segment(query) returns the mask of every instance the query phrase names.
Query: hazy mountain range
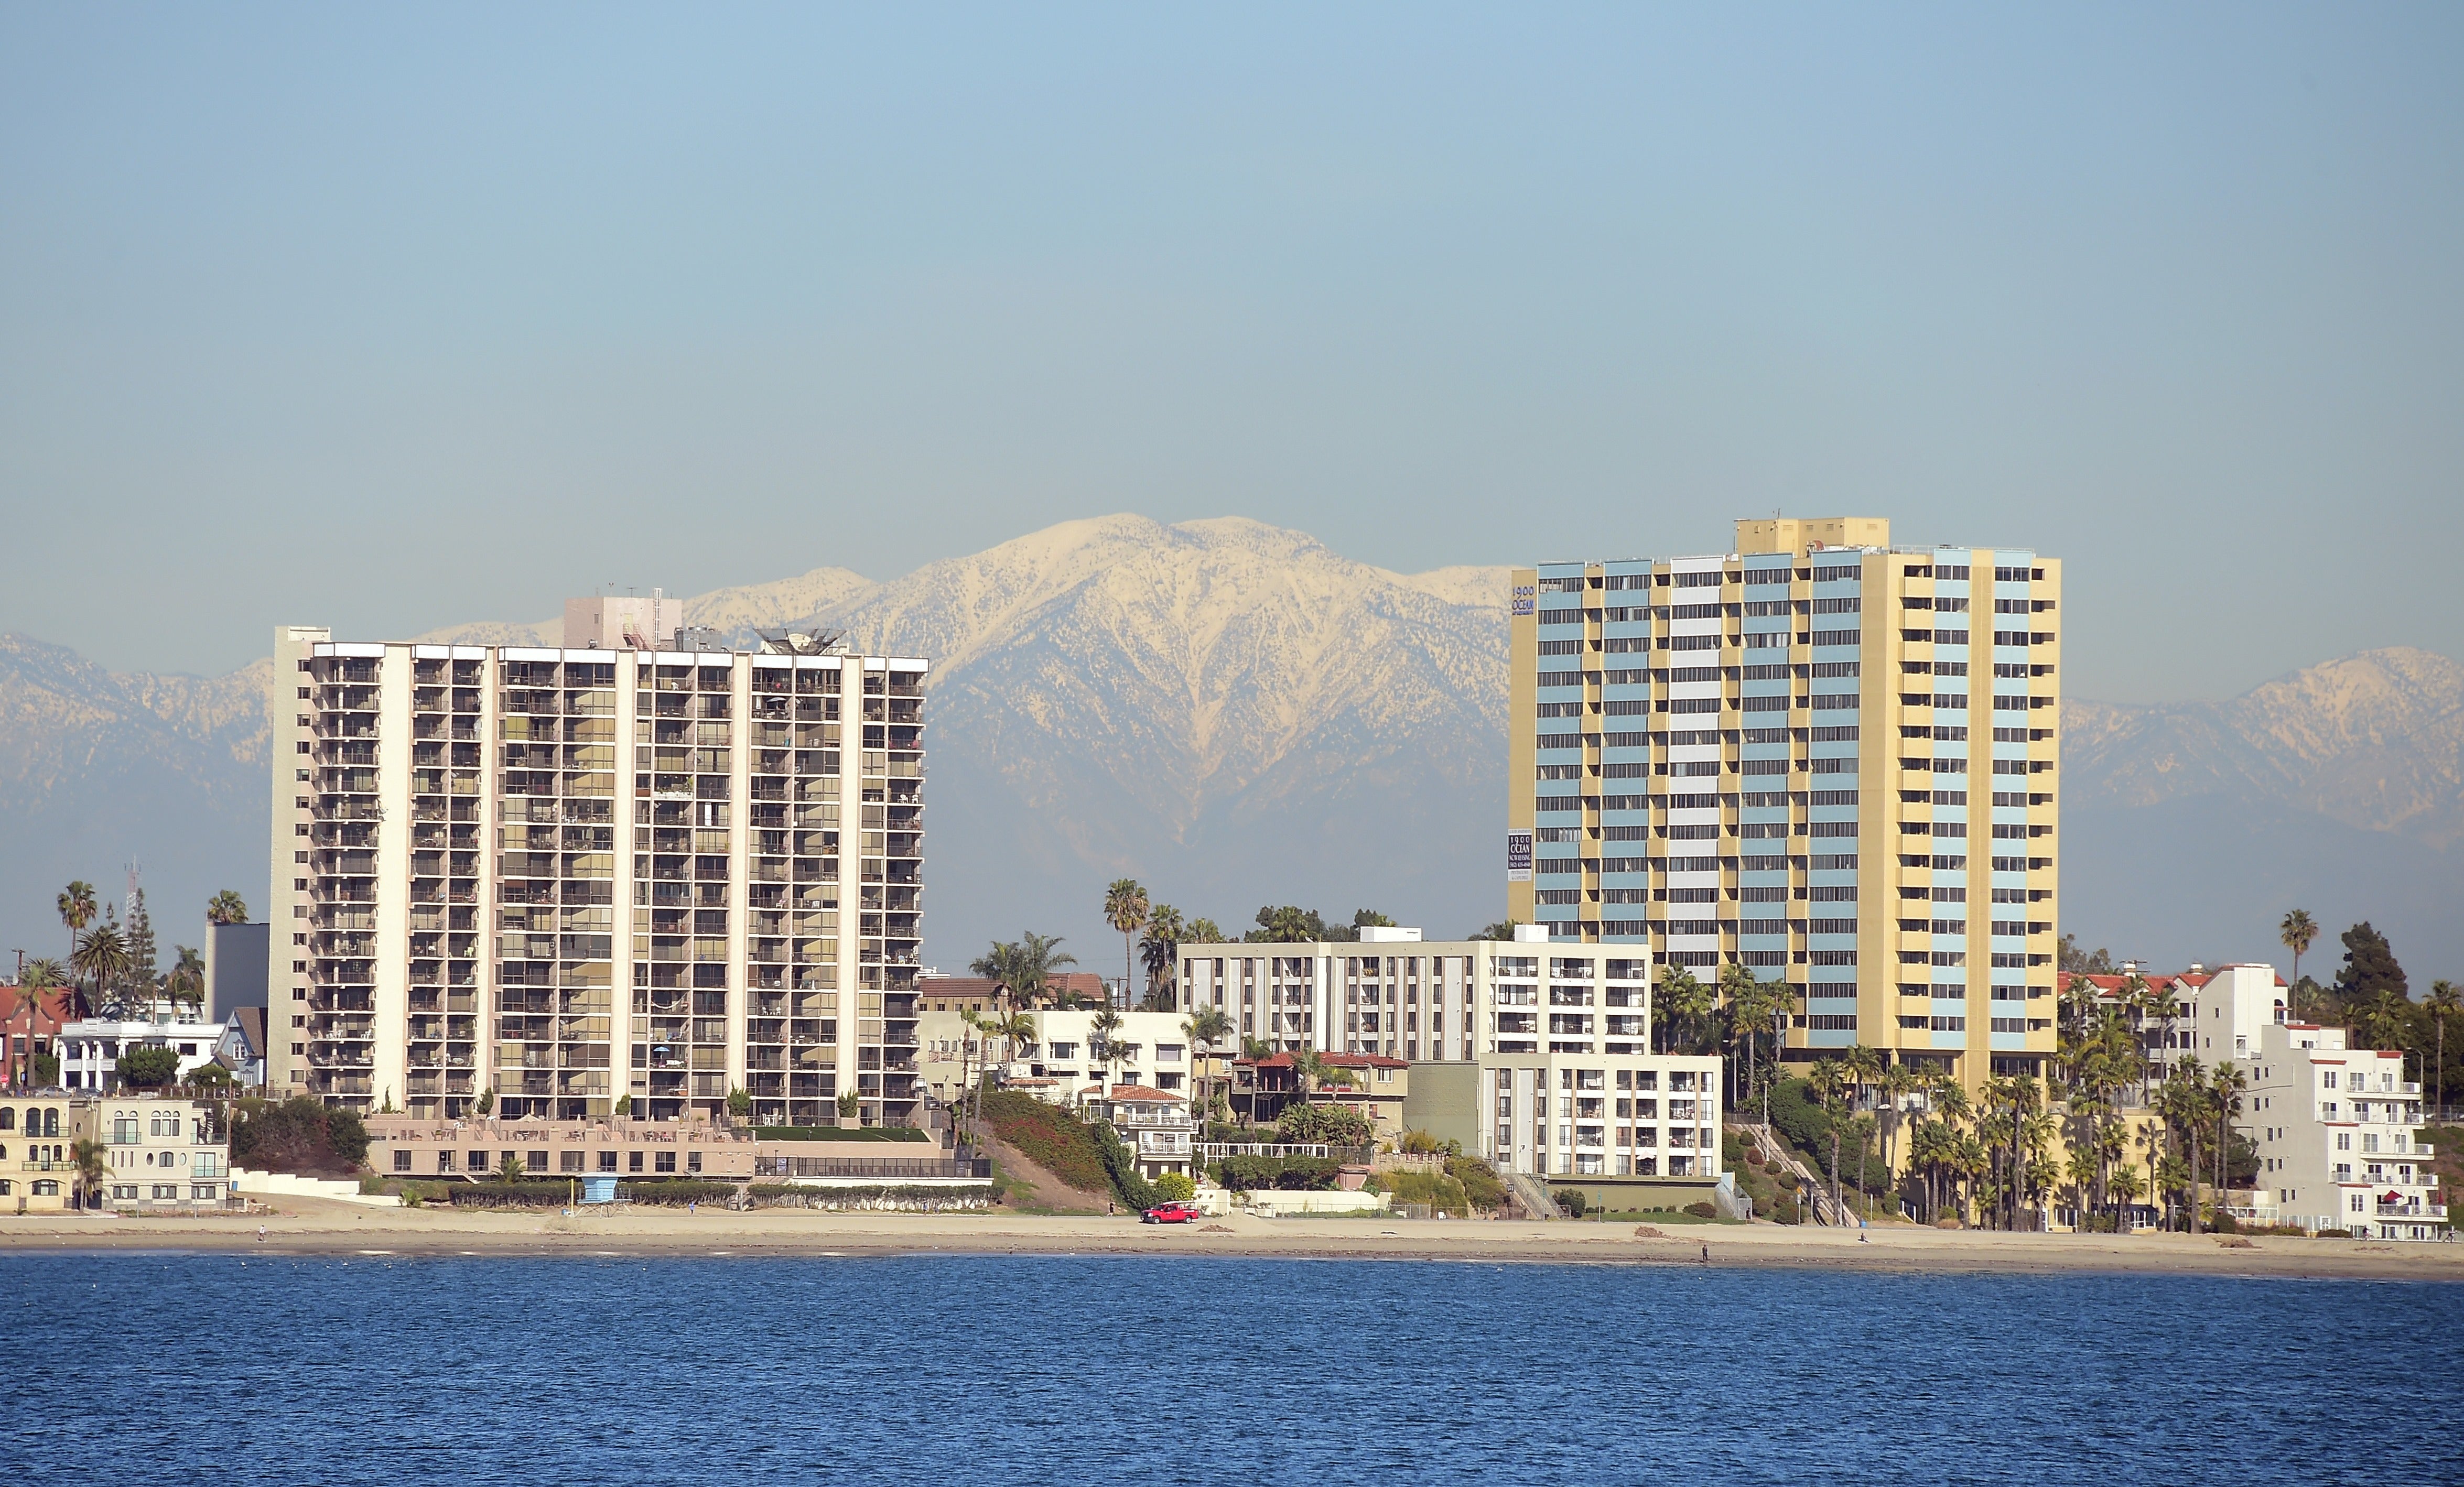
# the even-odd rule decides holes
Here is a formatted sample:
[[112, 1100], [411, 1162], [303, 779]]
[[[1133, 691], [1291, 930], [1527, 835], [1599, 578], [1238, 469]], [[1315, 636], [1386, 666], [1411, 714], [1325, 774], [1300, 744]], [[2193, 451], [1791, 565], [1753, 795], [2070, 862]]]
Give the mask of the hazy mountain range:
[[[1374, 906], [1438, 934], [1460, 934], [1501, 914], [1506, 632], [1502, 567], [1399, 575], [1343, 558], [1305, 535], [1239, 519], [1163, 524], [1120, 515], [1066, 524], [881, 583], [836, 567], [684, 600], [684, 618], [748, 640], [754, 626], [839, 626], [866, 648], [934, 658], [926, 953], [950, 969], [1026, 926], [1063, 933], [1092, 969], [1115, 967], [1120, 949], [1094, 912], [1102, 884], [1120, 874], [1142, 877], [1158, 898], [1237, 928], [1264, 902], [1301, 902], [1336, 914]], [[2388, 932], [2418, 981], [2464, 971], [2464, 927], [2453, 922], [2464, 867], [2464, 667], [2424, 650], [2369, 651], [2276, 680], [2230, 702], [2165, 707], [2066, 704], [2064, 923], [2085, 941], [2161, 961], [2272, 955], [2274, 919], [2297, 902], [2334, 929], [2366, 915]], [[50, 908], [60, 883], [80, 874], [116, 895], [121, 864], [139, 855], [165, 941], [193, 936], [194, 907], [223, 885], [262, 899], [267, 820], [263, 664], [213, 680], [105, 672], [66, 649], [11, 634], [0, 642], [0, 924], [6, 946], [56, 954], [65, 940]], [[423, 638], [557, 642], [561, 622], [463, 624]]]

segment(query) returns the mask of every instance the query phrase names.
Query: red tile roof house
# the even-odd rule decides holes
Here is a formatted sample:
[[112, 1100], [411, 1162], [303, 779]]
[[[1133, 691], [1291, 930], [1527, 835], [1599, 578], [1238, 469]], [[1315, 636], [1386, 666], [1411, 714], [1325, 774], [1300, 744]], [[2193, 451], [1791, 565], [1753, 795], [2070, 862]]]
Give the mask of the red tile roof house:
[[31, 1087], [36, 1082], [33, 1076], [33, 1060], [35, 1054], [53, 1052], [53, 1043], [65, 1022], [71, 1020], [70, 991], [58, 987], [34, 994], [12, 984], [0, 986], [0, 1087]]
[[2129, 974], [2094, 974], [2083, 977], [2093, 986], [2099, 1006], [2123, 1008], [2129, 1015], [2149, 1062], [2149, 1081], [2160, 1083], [2174, 1064], [2193, 1059], [2206, 1065], [2256, 1056], [2261, 1026], [2287, 1022], [2289, 992], [2281, 975], [2265, 963], [2236, 963], [2211, 968], [2196, 966], [2185, 973], [2140, 973], [2150, 994], [2168, 994], [2176, 1010], [2170, 1018], [2149, 1017], [2143, 1007], [2125, 1004]]

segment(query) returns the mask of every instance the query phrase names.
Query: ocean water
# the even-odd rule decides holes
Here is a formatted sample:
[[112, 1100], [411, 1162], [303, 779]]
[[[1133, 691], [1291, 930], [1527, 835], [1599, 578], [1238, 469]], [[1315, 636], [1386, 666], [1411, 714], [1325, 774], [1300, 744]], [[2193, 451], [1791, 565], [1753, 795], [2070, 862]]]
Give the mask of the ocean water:
[[1064, 1482], [2138, 1482], [2464, 1483], [2464, 1286], [2174, 1278], [1792, 1274], [1728, 1269], [1067, 1257], [516, 1259], [64, 1254], [0, 1256], [0, 1480], [282, 1483]]

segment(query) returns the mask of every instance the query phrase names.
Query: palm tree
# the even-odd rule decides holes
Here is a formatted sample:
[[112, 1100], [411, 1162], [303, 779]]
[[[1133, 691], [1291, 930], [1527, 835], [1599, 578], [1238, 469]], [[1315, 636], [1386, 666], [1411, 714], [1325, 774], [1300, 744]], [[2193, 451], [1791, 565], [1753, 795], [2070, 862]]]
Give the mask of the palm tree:
[[2141, 1000], [2142, 1019], [2152, 1018], [2158, 1023], [2158, 1047], [2167, 1051], [2167, 1061], [2170, 1058], [2170, 1034], [2180, 1016], [2181, 1006], [2171, 987], [2167, 985], [2147, 988]]
[[99, 1207], [108, 1171], [106, 1148], [101, 1142], [91, 1137], [78, 1138], [72, 1146], [72, 1156], [77, 1170], [82, 1192], [81, 1201], [87, 1206]]
[[2375, 1049], [2395, 1049], [2400, 1047], [2403, 1038], [2406, 1016], [2409, 1009], [2409, 1000], [2389, 988], [2382, 987], [2365, 1001], [2358, 1017], [2353, 1019], [2366, 1041]]
[[[1170, 905], [1156, 906], [1148, 919], [1147, 931], [1139, 943], [1139, 952], [1148, 975], [1147, 1002], [1150, 1010], [1177, 1011], [1177, 951], [1186, 935], [1186, 927], [1179, 912]], [[1168, 989], [1175, 995], [1165, 995]]]
[[[971, 1084], [968, 1079], [971, 1056], [978, 1055], [979, 1044], [983, 1055], [988, 1055], [991, 1020], [972, 1007], [962, 1007], [958, 1014], [962, 1026], [960, 1040], [961, 1080], [957, 1109], [964, 1117], [968, 1111], [970, 1096], [980, 1084], [983, 1078], [980, 1057], [978, 1061], [976, 1081]], [[967, 1133], [972, 1149], [973, 1125], [970, 1117]]]
[[988, 952], [969, 965], [972, 973], [994, 980], [1013, 1002], [1041, 1007], [1046, 996], [1049, 978], [1059, 967], [1078, 964], [1074, 955], [1058, 951], [1064, 937], [1040, 935], [1026, 930], [1018, 943], [996, 942]]
[[58, 896], [56, 902], [58, 915], [70, 934], [72, 955], [75, 951], [77, 936], [94, 919], [98, 911], [96, 892], [92, 885], [82, 881], [72, 881]]
[[2170, 1157], [2170, 1130], [2167, 1125], [2151, 1122], [2140, 1128], [2138, 1143], [2146, 1167], [2146, 1190], [2150, 1199], [2162, 1208], [2164, 1191], [2159, 1182], [2159, 1168]]
[[[1846, 1071], [1838, 1059], [1825, 1057], [1815, 1061], [1810, 1070], [1810, 1078], [1820, 1097], [1825, 1114], [1829, 1115], [1834, 1102], [1842, 1091]], [[1835, 1216], [1841, 1212], [1839, 1186], [1839, 1121], [1835, 1118], [1830, 1121], [1832, 1151], [1831, 1172], [1832, 1186], [1832, 1207]]]
[[[1203, 1007], [1194, 1011], [1182, 1021], [1182, 1029], [1189, 1041], [1194, 1068], [1208, 1056], [1215, 1044], [1231, 1034], [1234, 1025], [1227, 1012], [1220, 1007]], [[1207, 1082], [1202, 1078], [1198, 1083], [1200, 1109], [1211, 1111]]]
[[2107, 1185], [2113, 1199], [2115, 1227], [2116, 1234], [2127, 1232], [2123, 1215], [2124, 1212], [2142, 1193], [2142, 1183], [2136, 1168], [2123, 1168], [2110, 1174]]
[[1150, 905], [1147, 890], [1134, 880], [1124, 878], [1111, 883], [1105, 893], [1103, 911], [1106, 922], [1124, 938], [1123, 1002], [1127, 1003], [1135, 934], [1149, 921]]
[[[1732, 1036], [1742, 1036], [1746, 1053], [1745, 1083], [1730, 1101], [1731, 1107], [1750, 1097], [1757, 1086], [1756, 1046], [1773, 1023], [1774, 1014], [1782, 1011], [1792, 998], [1786, 981], [1764, 981], [1733, 963], [1723, 970], [1723, 981], [1728, 992], [1727, 1011]], [[1740, 973], [1731, 984], [1731, 972]]]
[[2427, 1009], [2434, 1023], [2436, 1036], [2436, 1079], [2434, 1099], [2442, 1113], [2445, 1107], [2443, 1080], [2444, 1068], [2443, 1037], [2446, 1018], [2460, 1010], [2464, 1010], [2464, 999], [2459, 999], [2459, 990], [2453, 981], [2440, 979], [2432, 982], [2426, 1003]]
[[1904, 1064], [1894, 1062], [1881, 1069], [1878, 1083], [1884, 1101], [1881, 1107], [1886, 1174], [1897, 1174], [1897, 1136], [1903, 1118], [1901, 1101], [1919, 1087], [1919, 1082], [1913, 1071]]
[[[1117, 1036], [1126, 1021], [1121, 1013], [1108, 1004], [1098, 1011], [1090, 1020], [1090, 1034], [1093, 1041], [1101, 1047], [1101, 1061], [1109, 1075], [1119, 1063]], [[1113, 1080], [1108, 1077], [1107, 1096]]]
[[[2020, 1186], [2027, 1195], [2033, 1196], [2037, 1187], [2030, 1178], [2035, 1163], [2043, 1159], [2050, 1150], [2057, 1132], [2057, 1124], [2049, 1112], [2028, 1114], [2021, 1123]], [[2036, 1206], [2032, 1224], [2039, 1232], [2046, 1227], [2046, 1219], [2040, 1206]], [[2029, 1079], [2028, 1085], [2032, 1091], [2035, 1087], [2035, 1082]]]
[[165, 991], [174, 1003], [186, 1002], [201, 1010], [205, 996], [204, 961], [196, 949], [180, 945], [177, 949], [177, 962], [165, 980]]
[[1714, 993], [1683, 967], [1672, 964], [1664, 966], [1654, 1000], [1652, 1026], [1661, 1052], [1670, 1052], [1680, 1027], [1691, 1032], [1714, 1005]]
[[206, 908], [206, 917], [209, 925], [221, 926], [247, 923], [248, 908], [240, 894], [234, 890], [226, 888], [216, 893], [209, 902]]
[[[115, 926], [107, 923], [89, 929], [79, 936], [70, 963], [74, 971], [92, 984], [98, 1000], [128, 973], [130, 958], [124, 939]], [[83, 1010], [83, 1015], [92, 1015], [90, 1001]]]
[[12, 1082], [22, 1085], [32, 1082], [33, 1037], [32, 1007], [43, 992], [64, 985], [65, 973], [57, 960], [48, 957], [38, 957], [24, 962], [19, 973], [18, 989], [29, 1000], [30, 1037], [13, 1040], [12, 1046], [23, 1045], [23, 1062], [12, 1061]]
[[2297, 908], [2284, 915], [2279, 925], [2279, 939], [2293, 954], [2293, 980], [2288, 992], [2288, 999], [2297, 994], [2300, 981], [2300, 958], [2320, 933], [2319, 928], [2307, 911]]
[[2232, 1118], [2242, 1110], [2241, 1094], [2249, 1085], [2243, 1065], [2232, 1059], [2221, 1059], [2213, 1069], [2208, 1087], [2208, 1101], [2214, 1113], [2217, 1125], [2217, 1139], [2214, 1151], [2215, 1195], [2219, 1207], [2223, 1204], [2229, 1182], [2230, 1128]]
[[1867, 1086], [1877, 1081], [1886, 1064], [1885, 1057], [1879, 1049], [1859, 1042], [1851, 1046], [1842, 1057], [1843, 1067], [1853, 1078], [1854, 1088], [1852, 1092], [1856, 1100], [1861, 1102]]

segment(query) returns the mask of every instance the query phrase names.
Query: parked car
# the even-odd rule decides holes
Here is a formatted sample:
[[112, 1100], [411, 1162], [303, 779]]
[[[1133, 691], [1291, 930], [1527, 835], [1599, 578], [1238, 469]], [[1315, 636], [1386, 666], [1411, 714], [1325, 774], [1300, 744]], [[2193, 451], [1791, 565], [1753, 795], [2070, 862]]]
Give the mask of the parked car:
[[1180, 1223], [1192, 1222], [1203, 1215], [1198, 1211], [1177, 1202], [1171, 1202], [1146, 1211], [1142, 1214], [1142, 1222], [1158, 1224]]

